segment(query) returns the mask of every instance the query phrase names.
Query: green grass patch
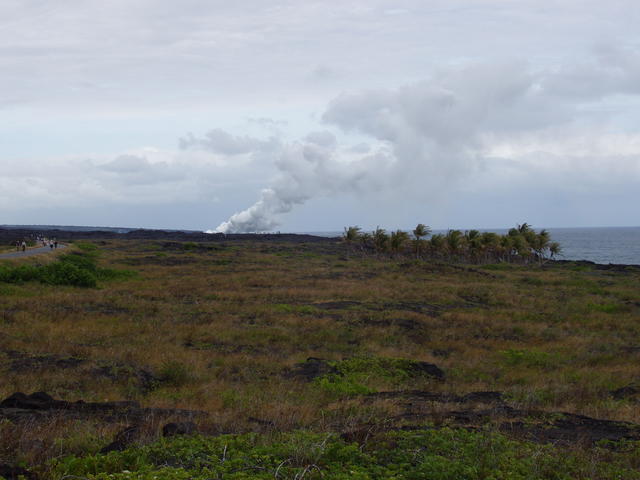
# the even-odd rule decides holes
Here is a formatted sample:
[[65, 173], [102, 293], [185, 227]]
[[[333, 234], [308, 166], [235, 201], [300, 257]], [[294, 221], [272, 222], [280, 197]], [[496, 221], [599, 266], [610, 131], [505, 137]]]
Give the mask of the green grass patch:
[[74, 476], [94, 480], [116, 479], [121, 480], [145, 479], [168, 480], [225, 478], [229, 480], [250, 479], [319, 479], [334, 480], [411, 479], [456, 480], [568, 480], [577, 478], [640, 479], [640, 473], [629, 459], [640, 452], [639, 443], [628, 443], [625, 453], [595, 449], [591, 456], [601, 456], [604, 461], [594, 462], [579, 450], [568, 451], [551, 445], [543, 446], [521, 441], [510, 440], [501, 434], [444, 428], [439, 430], [423, 430], [392, 432], [375, 436], [364, 445], [346, 442], [337, 435], [299, 431], [269, 435], [255, 434], [183, 437], [161, 440], [149, 445], [103, 455], [75, 456], [54, 460], [51, 466], [51, 478]]
[[508, 349], [500, 352], [502, 362], [508, 366], [515, 367], [524, 367], [546, 369], [550, 369], [558, 366], [562, 360], [558, 354], [535, 350], [513, 349]]
[[419, 377], [428, 377], [419, 367], [419, 363], [413, 360], [367, 356], [357, 356], [330, 364], [336, 369], [336, 373], [326, 374], [314, 380], [315, 384], [323, 390], [337, 396], [349, 396], [366, 394], [376, 392], [379, 385], [398, 387], [403, 386]]
[[280, 304], [274, 304], [273, 308], [275, 312], [282, 313], [291, 313], [310, 314], [314, 314], [318, 313], [318, 309], [310, 305], [302, 305]]
[[106, 281], [130, 278], [136, 275], [133, 271], [109, 269], [98, 267], [96, 262], [97, 252], [83, 249], [83, 251], [61, 255], [56, 261], [45, 265], [8, 265], [0, 266], [0, 283], [21, 284], [26, 282], [35, 281], [45, 284], [71, 286], [90, 288], [97, 287], [99, 281]]
[[586, 306], [590, 311], [597, 312], [612, 314], [624, 312], [629, 311], [629, 308], [625, 305], [614, 303], [609, 303], [597, 304], [591, 303]]

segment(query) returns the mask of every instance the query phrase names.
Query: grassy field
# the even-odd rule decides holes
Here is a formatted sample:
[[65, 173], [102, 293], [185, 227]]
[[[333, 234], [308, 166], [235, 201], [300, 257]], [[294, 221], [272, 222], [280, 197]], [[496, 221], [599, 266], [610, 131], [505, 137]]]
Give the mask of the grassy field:
[[[33, 258], [0, 263], [0, 336], [0, 399], [17, 392], [44, 391], [56, 399], [100, 402], [134, 400], [147, 407], [206, 411], [196, 421], [201, 437], [158, 441], [160, 422], [146, 422], [131, 451], [93, 456], [130, 422], [127, 418], [78, 419], [65, 414], [21, 422], [0, 418], [0, 463], [29, 465], [46, 476], [117, 474], [114, 478], [194, 478], [207, 467], [201, 478], [285, 478], [638, 478], [640, 443], [628, 440], [604, 447], [592, 430], [579, 429], [580, 415], [619, 422], [633, 441], [640, 418], [640, 268], [602, 269], [580, 264], [510, 265], [459, 265], [360, 255], [339, 244], [239, 242], [194, 243], [112, 240], [70, 247], [65, 254], [92, 261]], [[82, 287], [63, 280], [75, 268], [90, 269], [96, 283]], [[39, 269], [59, 265], [17, 279], [6, 273], [17, 267]], [[224, 465], [227, 448], [244, 467]], [[556, 432], [570, 420], [576, 431], [564, 436]], [[157, 460], [177, 451], [175, 460]], [[383, 470], [366, 470], [371, 462]]]

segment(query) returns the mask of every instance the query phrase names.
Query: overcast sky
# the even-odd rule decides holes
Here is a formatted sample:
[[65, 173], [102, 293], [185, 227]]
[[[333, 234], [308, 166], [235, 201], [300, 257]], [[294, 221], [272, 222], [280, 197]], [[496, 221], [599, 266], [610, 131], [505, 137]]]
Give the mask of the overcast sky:
[[131, 0], [2, 0], [0, 12], [0, 224], [53, 224], [180, 228], [229, 231], [340, 231], [344, 225], [409, 229], [419, 222], [438, 228], [506, 227], [526, 221], [536, 226], [640, 226], [640, 6], [637, 0], [307, 0], [303, 1]]

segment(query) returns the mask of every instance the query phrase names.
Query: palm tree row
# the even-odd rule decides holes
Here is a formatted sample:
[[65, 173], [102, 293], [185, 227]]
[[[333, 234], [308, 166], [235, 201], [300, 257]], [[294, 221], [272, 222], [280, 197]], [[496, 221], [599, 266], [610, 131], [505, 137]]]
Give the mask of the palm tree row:
[[351, 248], [366, 254], [389, 255], [395, 257], [410, 256], [457, 262], [484, 263], [505, 262], [526, 263], [551, 259], [560, 253], [562, 247], [556, 242], [552, 242], [548, 231], [543, 229], [536, 233], [527, 222], [511, 229], [503, 235], [492, 232], [450, 230], [445, 234], [432, 234], [430, 227], [419, 223], [410, 235], [407, 231], [398, 230], [388, 233], [380, 227], [370, 233], [364, 232], [357, 226], [344, 227], [343, 239]]

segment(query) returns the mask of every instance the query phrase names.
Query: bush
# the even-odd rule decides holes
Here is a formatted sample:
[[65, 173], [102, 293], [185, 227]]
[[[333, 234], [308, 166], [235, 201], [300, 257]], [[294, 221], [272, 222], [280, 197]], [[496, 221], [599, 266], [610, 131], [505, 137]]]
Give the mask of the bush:
[[61, 255], [58, 260], [50, 264], [37, 266], [33, 265], [8, 266], [0, 267], [0, 282], [16, 284], [32, 281], [37, 281], [50, 285], [60, 285], [90, 288], [96, 287], [99, 280], [111, 280], [129, 278], [135, 275], [134, 271], [106, 269], [97, 267], [97, 254], [93, 244], [80, 244], [82, 252], [73, 253]]
[[61, 259], [60, 261], [40, 268], [39, 280], [43, 283], [54, 285], [66, 285], [82, 287], [97, 287], [97, 278], [93, 269], [84, 268], [72, 262]]

